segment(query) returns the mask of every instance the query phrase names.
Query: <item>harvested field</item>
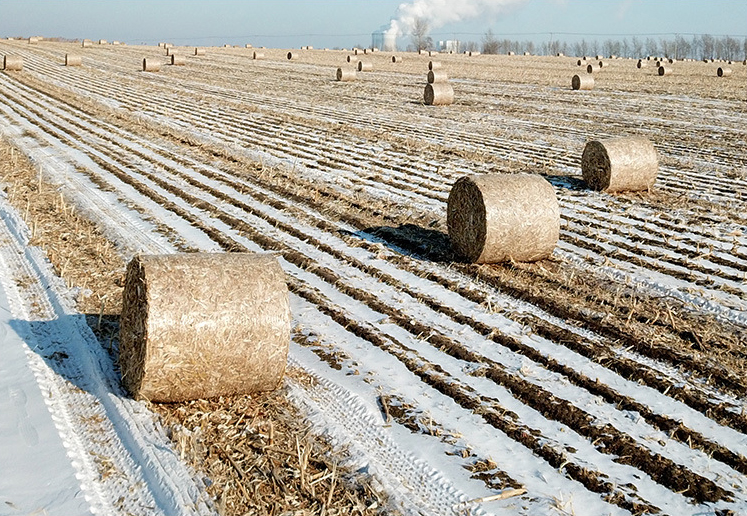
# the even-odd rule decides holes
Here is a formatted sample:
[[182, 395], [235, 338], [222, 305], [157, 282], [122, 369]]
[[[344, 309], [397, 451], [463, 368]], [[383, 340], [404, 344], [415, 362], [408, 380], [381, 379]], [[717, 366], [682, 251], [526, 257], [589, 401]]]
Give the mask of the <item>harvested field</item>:
[[[595, 75], [594, 89], [579, 95], [566, 84], [578, 58], [439, 54], [454, 90], [454, 104], [434, 108], [423, 105], [423, 79], [430, 57], [411, 53], [395, 64], [389, 55], [369, 55], [374, 70], [345, 85], [333, 78], [348, 53], [327, 51], [266, 49], [261, 61], [242, 48], [211, 48], [209, 61], [188, 56], [194, 49], [175, 49], [187, 62], [150, 75], [139, 71], [143, 56], [159, 56], [158, 47], [95, 46], [86, 50], [86, 68], [58, 65], [77, 44], [0, 41], [0, 53], [23, 56], [23, 72], [0, 73], [0, 129], [3, 138], [31, 160], [62, 203], [93, 222], [105, 241], [101, 261], [88, 259], [92, 281], [79, 273], [67, 281], [93, 291], [80, 304], [109, 354], [117, 356], [117, 305], [98, 302], [116, 296], [125, 262], [136, 253], [263, 251], [275, 253], [288, 276], [294, 327], [283, 399], [307, 417], [304, 428], [291, 428], [278, 449], [298, 443], [299, 468], [240, 451], [272, 446], [265, 414], [243, 398], [147, 407], [162, 417], [184, 459], [207, 475], [220, 476], [224, 491], [206, 487], [216, 507], [229, 514], [245, 514], [252, 491], [264, 481], [312, 515], [330, 505], [343, 513], [401, 512], [407, 514], [617, 514], [723, 515], [747, 512], [747, 176], [744, 67], [717, 81], [715, 64], [679, 61], [665, 77], [628, 59], [609, 60]], [[476, 265], [461, 262], [449, 249], [445, 205], [454, 180], [468, 173], [539, 173], [555, 187], [561, 214], [560, 240], [551, 258], [534, 263]], [[638, 135], [654, 142], [660, 162], [657, 182], [650, 191], [610, 194], [588, 190], [581, 178], [581, 156], [586, 141]], [[331, 495], [312, 496], [302, 465], [307, 434], [326, 434], [313, 472]], [[372, 487], [335, 492], [337, 466], [369, 474]], [[58, 251], [60, 235], [35, 238], [64, 277], [63, 264], [87, 261]], [[31, 198], [11, 174], [5, 178], [8, 198], [32, 221]], [[191, 437], [198, 428], [221, 446], [239, 443], [230, 451], [208, 453]], [[305, 497], [284, 492], [282, 478], [294, 475]], [[526, 492], [505, 500], [489, 499], [503, 490], [521, 488]], [[82, 256], [97, 256], [83, 237], [75, 242]], [[220, 443], [220, 422], [236, 434]], [[333, 505], [350, 496], [350, 506]]]

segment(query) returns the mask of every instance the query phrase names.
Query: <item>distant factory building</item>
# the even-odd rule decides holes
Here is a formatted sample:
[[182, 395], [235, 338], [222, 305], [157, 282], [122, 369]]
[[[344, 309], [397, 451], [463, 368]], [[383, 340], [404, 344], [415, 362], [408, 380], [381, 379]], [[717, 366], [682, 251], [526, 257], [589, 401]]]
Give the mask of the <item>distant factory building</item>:
[[388, 52], [392, 52], [397, 50], [396, 39], [396, 33], [386, 33], [392, 27], [388, 24], [382, 26], [376, 31], [372, 33], [372, 48], [376, 48]]

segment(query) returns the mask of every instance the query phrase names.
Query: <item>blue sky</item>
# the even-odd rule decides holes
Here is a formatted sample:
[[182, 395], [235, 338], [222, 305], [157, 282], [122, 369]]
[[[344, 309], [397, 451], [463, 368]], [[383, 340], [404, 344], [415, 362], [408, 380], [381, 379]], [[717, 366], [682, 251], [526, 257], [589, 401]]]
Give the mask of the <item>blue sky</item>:
[[[403, 0], [0, 0], [0, 37], [36, 35], [116, 40], [134, 44], [164, 41], [188, 45], [252, 44], [259, 46], [293, 48], [303, 45], [322, 47], [370, 46], [372, 32], [396, 17], [397, 9]], [[488, 29], [501, 38], [542, 42], [554, 38], [572, 42], [581, 38], [602, 40], [634, 36], [673, 38], [675, 34], [696, 34], [729, 35], [743, 40], [747, 34], [747, 0], [416, 0], [437, 6], [462, 2], [482, 4], [510, 2], [506, 9], [490, 9], [480, 15], [434, 28], [431, 34], [434, 40], [453, 39], [479, 42]]]

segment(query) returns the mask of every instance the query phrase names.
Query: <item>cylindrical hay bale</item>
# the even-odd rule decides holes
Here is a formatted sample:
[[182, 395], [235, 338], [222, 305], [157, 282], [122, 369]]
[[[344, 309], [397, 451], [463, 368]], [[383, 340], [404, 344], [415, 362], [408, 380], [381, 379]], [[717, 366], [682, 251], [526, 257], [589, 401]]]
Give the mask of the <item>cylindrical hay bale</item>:
[[165, 55], [169, 56], [174, 54], [175, 52], [175, 50], [171, 48], [166, 48], [165, 51]]
[[100, 39], [99, 41], [99, 45], [104, 45], [108, 44], [108, 41], [104, 39]]
[[90, 40], [83, 40], [82, 43], [82, 47], [84, 48], [91, 47], [93, 44], [94, 43]]
[[4, 66], [4, 70], [9, 71], [22, 71], [23, 67], [23, 58], [20, 56], [5, 55], [3, 61]]
[[647, 66], [647, 62], [643, 60], [639, 59], [636, 66], [639, 68], [639, 69]]
[[357, 62], [358, 60], [358, 58], [354, 55], [349, 55], [345, 58], [348, 63], [353, 62]]
[[66, 54], [65, 59], [65, 65], [68, 66], [82, 66], [82, 57], [79, 55], [70, 54]]
[[144, 71], [149, 72], [156, 72], [160, 71], [161, 65], [160, 61], [153, 58], [144, 58], [142, 66]]
[[206, 54], [206, 50], [203, 48], [199, 48], [195, 47], [194, 50], [194, 55], [197, 56], [205, 56]]
[[253, 45], [251, 44], [245, 44], [245, 48], [248, 49], [254, 48], [253, 47]]
[[663, 65], [658, 67], [658, 74], [659, 76], [670, 75], [672, 72], [672, 68]]
[[588, 74], [592, 74], [594, 71], [594, 66], [592, 64], [588, 64], [586, 69]]
[[578, 75], [574, 75], [572, 78], [572, 90], [592, 90], [594, 86], [594, 79], [592, 75], [587, 74], [582, 76]]
[[186, 58], [184, 55], [171, 53], [171, 65], [178, 66], [185, 66], [186, 64]]
[[445, 70], [438, 69], [436, 70], [430, 70], [427, 75], [427, 82], [431, 84], [435, 83], [448, 82], [448, 76]]
[[357, 69], [361, 72], [366, 72], [373, 71], [373, 63], [369, 61], [358, 61]]
[[577, 66], [583, 66], [585, 64], [584, 60], [580, 59], [577, 62]]
[[731, 76], [732, 72], [732, 69], [727, 67], [719, 67], [717, 71], [717, 76], [720, 77], [727, 77]]
[[441, 68], [442, 67], [442, 63], [438, 61], [429, 61], [428, 68], [430, 70], [436, 70]]
[[640, 137], [631, 138], [617, 138], [601, 141], [591, 141], [586, 144], [582, 157], [582, 175], [589, 188], [600, 191], [610, 192], [648, 190], [655, 182], [658, 171], [658, 159], [656, 151], [653, 145], [648, 139]]
[[454, 100], [454, 92], [452, 86], [447, 82], [440, 82], [438, 83], [430, 83], [426, 84], [424, 94], [424, 101], [426, 105], [451, 105]]
[[450, 192], [447, 205], [447, 221], [448, 231], [454, 250], [472, 263], [495, 263], [513, 260], [523, 262], [537, 261], [549, 257], [557, 244], [560, 227], [560, 211], [555, 191], [551, 184], [539, 175], [525, 174], [492, 174], [465, 176], [456, 181]]
[[598, 63], [599, 68], [603, 68], [608, 66], [608, 63], [600, 60]]
[[31, 44], [37, 44], [39, 40], [39, 38], [37, 37], [29, 37], [28, 39], [28, 43]]
[[256, 60], [260, 60], [265, 58], [265, 54], [262, 52], [254, 51], [253, 54], [253, 59]]
[[265, 254], [235, 253], [217, 254], [192, 253], [172, 255], [135, 257], [128, 266], [125, 281], [120, 329], [120, 364], [123, 384], [134, 398], [160, 402], [174, 402], [236, 394], [248, 394], [275, 389], [280, 383], [284, 374], [290, 338], [290, 306], [285, 274], [275, 257]]
[[292, 52], [288, 52], [286, 57], [287, 57], [288, 60], [292, 60], [297, 56]]
[[353, 69], [348, 69], [338, 68], [336, 72], [336, 77], [337, 81], [341, 81], [345, 82], [354, 81], [356, 78], [356, 71]]
[[400, 56], [392, 56], [392, 63], [401, 63], [402, 61], [402, 57]]

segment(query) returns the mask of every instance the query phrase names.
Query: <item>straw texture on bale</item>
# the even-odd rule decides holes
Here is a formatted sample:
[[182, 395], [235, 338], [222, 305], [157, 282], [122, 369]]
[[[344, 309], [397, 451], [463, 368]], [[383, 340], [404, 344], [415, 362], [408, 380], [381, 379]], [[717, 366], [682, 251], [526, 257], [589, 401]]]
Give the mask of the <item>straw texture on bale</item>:
[[338, 68], [336, 72], [336, 77], [337, 81], [341, 81], [345, 82], [354, 81], [356, 78], [356, 72], [354, 69], [350, 69]]
[[594, 71], [594, 66], [592, 64], [588, 64], [586, 69], [588, 74], [592, 74]]
[[616, 138], [601, 141], [591, 141], [586, 144], [582, 157], [582, 175], [589, 188], [600, 191], [611, 192], [648, 190], [654, 185], [658, 171], [658, 159], [656, 151], [653, 145], [648, 139], [640, 137]]
[[358, 58], [356, 56], [352, 55], [348, 55], [346, 58], [347, 62], [357, 62], [358, 60]]
[[402, 62], [402, 57], [400, 56], [392, 56], [392, 62], [394, 63], [398, 63]]
[[260, 60], [265, 58], [265, 54], [262, 52], [254, 51], [253, 54], [253, 59], [256, 60]]
[[66, 54], [65, 59], [65, 65], [68, 66], [82, 66], [82, 57], [79, 55], [70, 54]]
[[647, 62], [643, 60], [639, 59], [637, 62], [637, 68], [642, 68], [647, 66]]
[[428, 65], [428, 69], [430, 70], [434, 70], [439, 69], [442, 67], [442, 63], [439, 61], [429, 61]]
[[608, 63], [600, 60], [598, 63], [599, 68], [603, 68], [608, 66]]
[[194, 55], [197, 56], [205, 56], [206, 54], [206, 50], [203, 48], [199, 48], [195, 47], [194, 50]]
[[100, 39], [99, 41], [99, 45], [104, 45], [108, 44], [108, 41], [104, 39]]
[[290, 337], [290, 309], [285, 274], [275, 257], [265, 254], [236, 253], [214, 254], [191, 253], [163, 256], [138, 256], [129, 263], [126, 274], [120, 329], [120, 363], [123, 384], [134, 398], [162, 402], [173, 402], [235, 394], [248, 394], [275, 389], [284, 375]]
[[358, 71], [364, 72], [373, 71], [373, 63], [369, 61], [358, 61], [358, 63], [357, 67]]
[[584, 60], [580, 59], [577, 62], [577, 66], [583, 66], [583, 64], [585, 64]]
[[720, 77], [726, 77], [731, 76], [732, 72], [732, 69], [727, 67], [719, 67], [717, 71], [717, 76]]
[[4, 70], [9, 71], [22, 71], [23, 67], [23, 58], [20, 56], [5, 55], [3, 61], [3, 66]]
[[288, 52], [287, 55], [287, 59], [290, 60], [294, 59], [297, 56], [292, 52]]
[[173, 54], [172, 52], [171, 57], [171, 65], [178, 66], [185, 66], [186, 64], [186, 58], [184, 55], [178, 54]]
[[426, 84], [424, 94], [424, 101], [426, 105], [449, 105], [453, 103], [454, 99], [454, 92], [452, 86], [447, 82], [442, 82], [438, 83], [430, 83]]
[[94, 44], [93, 43], [91, 40], [83, 40], [82, 42], [82, 46], [83, 48], [90, 47]]
[[142, 63], [143, 71], [152, 72], [156, 72], [160, 71], [161, 65], [161, 61], [151, 58], [144, 58]]
[[582, 76], [578, 75], [573, 75], [571, 83], [573, 90], [592, 90], [594, 86], [594, 79], [592, 75], [587, 74]]
[[436, 83], [448, 82], [448, 76], [445, 70], [437, 69], [435, 70], [429, 70], [427, 76], [427, 82], [431, 84]]
[[658, 67], [658, 75], [660, 76], [669, 75], [672, 73], [672, 69], [670, 67], [664, 66], [663, 65]]
[[560, 211], [554, 188], [542, 176], [527, 174], [490, 174], [466, 176], [456, 181], [449, 194], [447, 206], [447, 226], [453, 248], [457, 253], [473, 263], [495, 263], [513, 260], [523, 262], [541, 260], [551, 255], [557, 243], [560, 227]]

